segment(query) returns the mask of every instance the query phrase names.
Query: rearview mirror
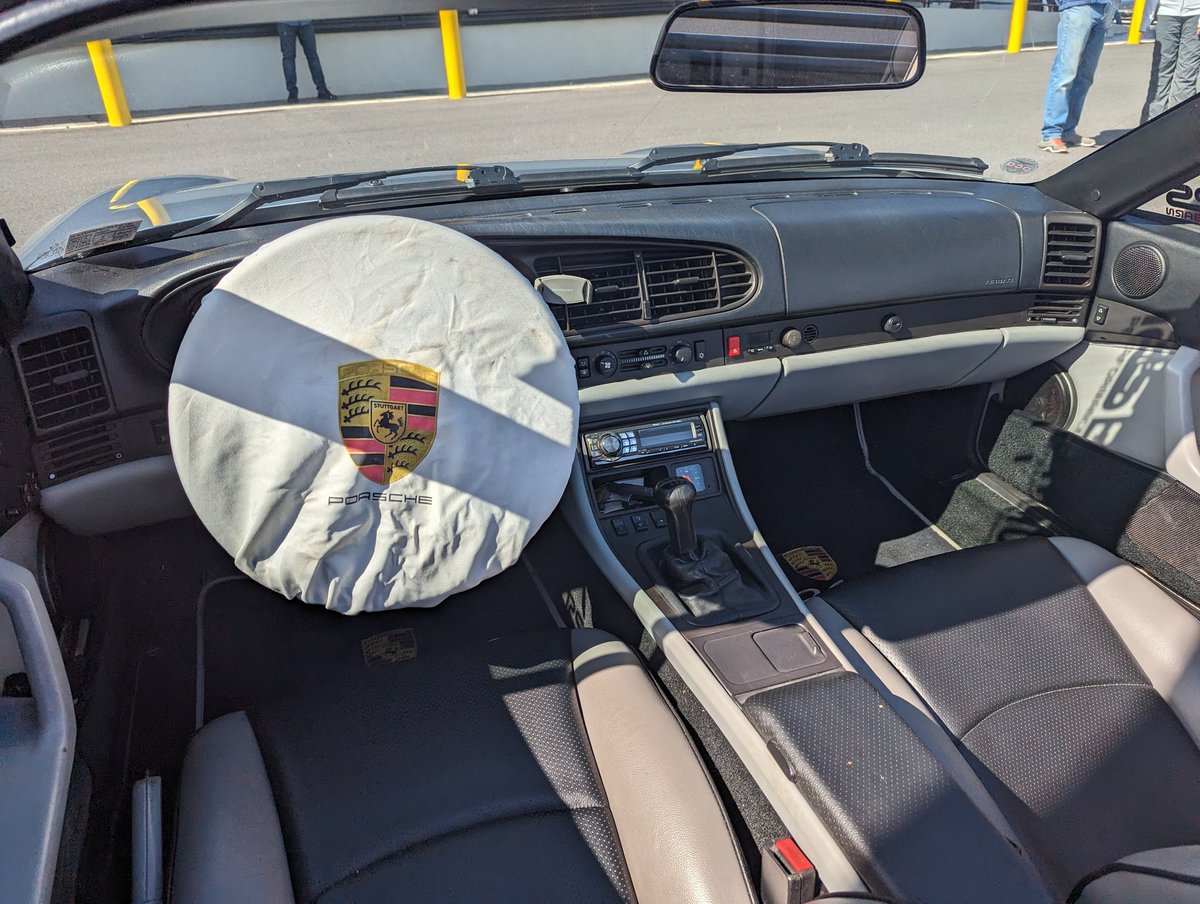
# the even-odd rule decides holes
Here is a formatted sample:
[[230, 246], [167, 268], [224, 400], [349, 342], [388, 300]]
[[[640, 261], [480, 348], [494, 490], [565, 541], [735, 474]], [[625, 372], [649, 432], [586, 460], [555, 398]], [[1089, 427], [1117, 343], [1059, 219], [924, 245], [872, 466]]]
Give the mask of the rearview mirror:
[[803, 92], [898, 88], [915, 83], [923, 73], [925, 56], [925, 25], [916, 9], [903, 3], [843, 2], [836, 0], [761, 0], [747, 3], [718, 1], [714, 3], [689, 2], [674, 10], [663, 27], [651, 64], [651, 76], [657, 87], [670, 91]]

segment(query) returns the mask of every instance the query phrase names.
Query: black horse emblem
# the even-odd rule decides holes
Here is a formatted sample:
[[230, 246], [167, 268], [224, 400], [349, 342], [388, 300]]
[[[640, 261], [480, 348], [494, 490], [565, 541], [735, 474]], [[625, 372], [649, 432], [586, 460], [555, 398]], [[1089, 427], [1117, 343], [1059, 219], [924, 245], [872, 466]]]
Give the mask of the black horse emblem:
[[375, 420], [373, 433], [383, 442], [388, 443], [394, 442], [399, 435], [401, 428], [401, 424], [395, 420], [393, 409], [387, 409]]

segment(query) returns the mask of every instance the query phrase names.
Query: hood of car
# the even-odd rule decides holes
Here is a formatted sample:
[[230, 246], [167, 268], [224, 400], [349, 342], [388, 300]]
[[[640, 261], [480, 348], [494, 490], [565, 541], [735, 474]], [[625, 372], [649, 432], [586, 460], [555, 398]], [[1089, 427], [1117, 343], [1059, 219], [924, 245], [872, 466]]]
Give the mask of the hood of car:
[[[18, 254], [26, 270], [41, 267], [68, 254], [68, 244], [74, 249], [97, 248], [127, 240], [139, 230], [188, 222], [200, 222], [218, 216], [246, 197], [257, 182], [205, 175], [176, 175], [133, 180], [100, 192], [57, 217], [28, 239], [20, 243]], [[511, 162], [503, 163], [517, 175], [533, 172], [573, 171], [582, 168], [611, 168], [615, 171], [627, 168], [640, 152], [633, 151], [628, 154], [606, 158]]]

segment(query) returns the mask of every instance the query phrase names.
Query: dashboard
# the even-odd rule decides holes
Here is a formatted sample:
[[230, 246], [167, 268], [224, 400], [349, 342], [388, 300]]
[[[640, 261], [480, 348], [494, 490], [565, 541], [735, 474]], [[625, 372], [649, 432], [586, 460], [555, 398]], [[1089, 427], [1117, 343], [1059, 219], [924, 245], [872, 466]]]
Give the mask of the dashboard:
[[[471, 236], [507, 259], [536, 286], [545, 277], [570, 276], [587, 282], [588, 293], [569, 302], [543, 291], [572, 351], [585, 421], [716, 400], [729, 420], [1008, 377], [1053, 358], [1088, 335], [1169, 346], [1176, 342], [1169, 322], [1149, 312], [1114, 302], [1094, 305], [1102, 238], [1099, 220], [1055, 203], [1030, 186], [945, 180], [841, 179], [775, 183], [729, 184], [497, 199], [398, 211], [401, 215], [433, 220]], [[165, 409], [173, 357], [203, 296], [228, 270], [263, 243], [304, 225], [305, 221], [252, 226], [104, 253], [35, 273], [28, 323], [11, 342], [15, 367], [34, 430], [31, 440], [33, 469], [41, 491], [117, 465], [170, 454]]]

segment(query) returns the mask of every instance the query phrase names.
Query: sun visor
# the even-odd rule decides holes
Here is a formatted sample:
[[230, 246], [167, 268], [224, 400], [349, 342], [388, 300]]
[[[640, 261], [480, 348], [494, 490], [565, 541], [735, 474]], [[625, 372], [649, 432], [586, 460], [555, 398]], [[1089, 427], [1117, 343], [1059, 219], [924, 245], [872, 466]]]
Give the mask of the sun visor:
[[357, 216], [311, 225], [267, 244], [233, 269], [204, 300], [184, 337], [170, 382], [169, 425], [174, 459], [188, 497], [207, 528], [248, 576], [288, 597], [345, 613], [430, 606], [508, 568], [557, 505], [572, 469], [579, 403], [572, 359], [560, 330], [528, 280], [494, 252], [460, 233], [426, 222], [387, 216]]

